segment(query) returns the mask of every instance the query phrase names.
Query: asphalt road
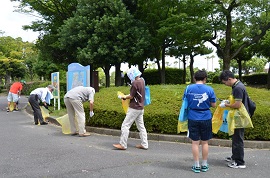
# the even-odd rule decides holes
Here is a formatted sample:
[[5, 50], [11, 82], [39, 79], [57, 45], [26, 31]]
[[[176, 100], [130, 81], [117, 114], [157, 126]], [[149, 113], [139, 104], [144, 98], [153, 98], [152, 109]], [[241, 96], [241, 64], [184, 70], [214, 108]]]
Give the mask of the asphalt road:
[[[119, 142], [119, 136], [115, 136], [101, 135], [93, 133], [90, 137], [80, 137], [67, 135], [63, 135], [61, 131], [61, 127], [51, 124], [43, 126], [37, 126], [33, 124], [33, 117], [24, 111], [6, 113], [6, 107], [7, 103], [6, 96], [0, 96], [0, 128], [1, 132], [0, 137], [0, 177], [72, 177], [111, 178], [145, 178], [153, 177], [157, 178], [198, 177], [232, 178], [236, 177], [255, 178], [253, 177], [262, 178], [269, 177], [270, 173], [269, 165], [270, 161], [270, 154], [269, 149], [245, 149], [246, 169], [236, 169], [228, 168], [224, 158], [231, 155], [231, 148], [214, 146], [209, 146], [209, 161], [210, 168], [209, 172], [196, 174], [191, 171], [191, 166], [193, 162], [190, 144], [172, 142], [156, 141], [149, 141], [149, 150], [144, 150], [136, 149], [135, 145], [140, 143], [138, 139], [128, 139], [128, 149], [124, 151], [120, 150], [115, 150], [112, 145]], [[22, 108], [27, 102], [27, 98], [22, 98], [18, 108]]]

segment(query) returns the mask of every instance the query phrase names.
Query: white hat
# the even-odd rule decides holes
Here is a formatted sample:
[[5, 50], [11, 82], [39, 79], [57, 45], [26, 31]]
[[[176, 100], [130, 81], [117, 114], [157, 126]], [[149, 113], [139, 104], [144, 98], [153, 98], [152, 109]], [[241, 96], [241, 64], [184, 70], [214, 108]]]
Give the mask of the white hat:
[[129, 70], [128, 68], [127, 75], [131, 81], [132, 83], [134, 81], [136, 77], [140, 76], [142, 73], [135, 67], [131, 67]]

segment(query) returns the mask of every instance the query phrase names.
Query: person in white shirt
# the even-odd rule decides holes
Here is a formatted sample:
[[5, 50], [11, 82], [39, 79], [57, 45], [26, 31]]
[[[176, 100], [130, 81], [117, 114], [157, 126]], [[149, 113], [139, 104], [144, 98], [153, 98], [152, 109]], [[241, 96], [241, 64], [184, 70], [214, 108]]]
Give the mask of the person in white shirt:
[[[85, 131], [85, 114], [84, 110], [83, 103], [88, 101], [89, 103], [90, 111], [89, 113], [92, 118], [94, 114], [93, 110], [95, 89], [91, 87], [77, 86], [78, 87], [73, 88], [66, 93], [64, 97], [64, 102], [66, 106], [67, 111], [70, 123], [71, 135], [78, 135], [78, 133], [80, 137], [83, 137], [90, 136], [90, 133]], [[77, 119], [77, 128], [76, 126], [75, 115], [76, 113]]]
[[45, 108], [46, 107], [47, 109], [48, 105], [46, 104], [50, 104], [50, 99], [53, 99], [53, 97], [52, 93], [54, 90], [55, 89], [53, 85], [49, 85], [45, 88], [38, 88], [34, 90], [31, 92], [28, 100], [33, 110], [34, 114], [34, 121], [35, 125], [38, 125], [38, 120], [41, 126], [42, 125], [47, 125], [48, 123], [44, 121], [44, 119], [42, 115], [39, 103], [42, 102]]

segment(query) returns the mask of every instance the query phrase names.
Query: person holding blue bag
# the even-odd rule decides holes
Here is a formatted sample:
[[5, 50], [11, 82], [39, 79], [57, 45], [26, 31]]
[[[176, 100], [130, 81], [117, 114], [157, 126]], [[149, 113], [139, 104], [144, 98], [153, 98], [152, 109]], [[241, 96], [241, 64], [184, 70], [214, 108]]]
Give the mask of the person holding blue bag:
[[[209, 170], [209, 166], [207, 162], [208, 156], [208, 142], [212, 137], [212, 114], [209, 107], [216, 107], [216, 97], [213, 88], [207, 85], [206, 86], [207, 77], [207, 73], [203, 70], [198, 70], [194, 75], [195, 81], [196, 83], [188, 86], [185, 93], [183, 98], [186, 97], [188, 102], [188, 136], [192, 141], [192, 152], [194, 161], [194, 165], [192, 167], [192, 172], [199, 173], [200, 171], [205, 172]], [[202, 146], [202, 162], [200, 167], [199, 158], [199, 152], [200, 142]]]
[[130, 103], [124, 120], [121, 127], [121, 133], [120, 140], [119, 144], [113, 144], [113, 146], [117, 149], [122, 150], [126, 150], [127, 148], [127, 141], [129, 134], [129, 130], [133, 123], [135, 122], [137, 127], [139, 131], [139, 135], [141, 140], [141, 144], [137, 145], [136, 144], [136, 148], [147, 150], [148, 148], [147, 132], [144, 123], [143, 116], [144, 112], [145, 92], [145, 81], [141, 77], [141, 73], [136, 67], [132, 67], [127, 71], [127, 75], [131, 81], [131, 83], [130, 94], [126, 95], [118, 95], [119, 100], [120, 99], [130, 99]]

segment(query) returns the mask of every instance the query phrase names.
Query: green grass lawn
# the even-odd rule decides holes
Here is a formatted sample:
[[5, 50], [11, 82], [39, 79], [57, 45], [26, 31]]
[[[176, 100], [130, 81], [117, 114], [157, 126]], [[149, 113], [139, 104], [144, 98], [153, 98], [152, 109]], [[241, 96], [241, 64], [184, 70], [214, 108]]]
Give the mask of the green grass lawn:
[[[148, 106], [145, 107], [145, 111], [153, 110], [157, 113], [162, 113], [166, 112], [171, 113], [178, 113], [180, 108], [184, 91], [187, 85], [150, 85], [151, 99], [152, 103]], [[126, 86], [122, 86], [120, 87], [116, 87], [104, 88], [97, 92], [95, 96], [95, 107], [100, 108], [104, 107], [108, 108], [112, 108], [114, 110], [119, 111], [121, 108], [121, 101], [117, 97], [117, 91], [120, 91], [128, 95], [130, 87]], [[266, 89], [262, 89], [247, 87], [247, 92], [248, 90], [249, 95], [256, 103], [265, 105], [270, 107], [270, 100], [268, 99], [270, 96], [270, 91]], [[209, 84], [214, 90], [217, 98], [224, 99], [228, 98], [231, 93], [231, 87], [226, 86], [223, 84]], [[219, 101], [216, 102], [219, 103]]]

